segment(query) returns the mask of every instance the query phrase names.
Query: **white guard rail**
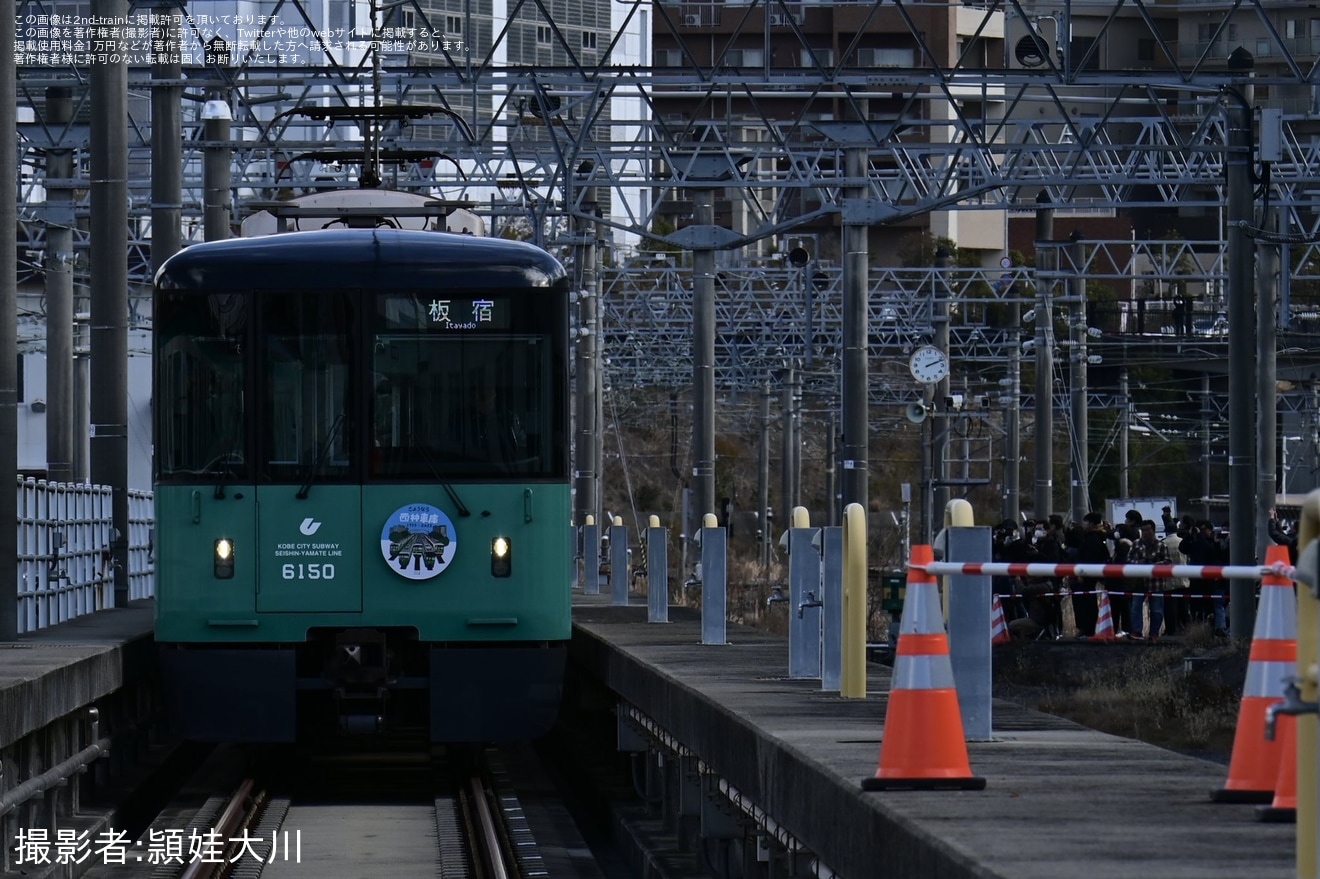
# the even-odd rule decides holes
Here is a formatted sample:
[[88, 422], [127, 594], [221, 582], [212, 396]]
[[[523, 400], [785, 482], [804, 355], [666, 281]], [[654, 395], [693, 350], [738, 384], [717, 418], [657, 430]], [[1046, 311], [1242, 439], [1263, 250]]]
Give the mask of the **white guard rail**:
[[[23, 633], [61, 623], [83, 614], [113, 606], [113, 578], [111, 561], [112, 495], [110, 487], [19, 479], [17, 486], [17, 568], [18, 632]], [[131, 600], [154, 597], [154, 562], [153, 551], [154, 513], [152, 493], [129, 490], [129, 580]]]

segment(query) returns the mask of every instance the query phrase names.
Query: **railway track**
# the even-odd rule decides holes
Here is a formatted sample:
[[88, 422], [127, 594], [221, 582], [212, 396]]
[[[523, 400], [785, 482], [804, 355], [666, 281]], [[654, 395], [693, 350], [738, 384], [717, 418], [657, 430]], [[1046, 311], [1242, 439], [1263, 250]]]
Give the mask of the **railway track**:
[[[164, 816], [128, 849], [128, 860], [112, 869], [94, 869], [87, 876], [130, 876], [154, 879], [280, 879], [286, 877], [329, 879], [392, 875], [432, 875], [448, 879], [523, 879], [550, 874], [511, 775], [497, 752], [438, 750], [426, 753], [270, 754], [256, 761], [249, 775], [226, 784], [227, 794], [211, 796], [186, 815]], [[555, 850], [578, 849], [581, 842], [550, 841]], [[589, 877], [601, 874], [577, 867], [571, 875]]]

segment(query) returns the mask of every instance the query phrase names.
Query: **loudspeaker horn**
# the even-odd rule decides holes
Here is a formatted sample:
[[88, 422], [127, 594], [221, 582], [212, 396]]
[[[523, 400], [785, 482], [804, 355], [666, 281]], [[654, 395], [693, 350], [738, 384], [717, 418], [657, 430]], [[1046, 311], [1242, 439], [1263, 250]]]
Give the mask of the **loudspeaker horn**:
[[910, 422], [918, 424], [924, 421], [927, 417], [928, 413], [925, 405], [919, 402], [909, 403], [905, 410], [906, 417]]

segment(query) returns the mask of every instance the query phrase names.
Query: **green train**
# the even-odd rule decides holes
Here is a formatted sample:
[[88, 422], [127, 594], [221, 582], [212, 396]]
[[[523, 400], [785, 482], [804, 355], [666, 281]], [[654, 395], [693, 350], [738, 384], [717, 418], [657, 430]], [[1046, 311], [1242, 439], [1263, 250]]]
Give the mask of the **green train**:
[[428, 731], [432, 742], [526, 740], [546, 732], [558, 713], [570, 626], [571, 565], [568, 396], [569, 278], [554, 257], [529, 244], [467, 235], [388, 228], [330, 228], [192, 245], [167, 260], [156, 275], [153, 312], [156, 635], [169, 708], [177, 730], [201, 741], [284, 742], [346, 732]]

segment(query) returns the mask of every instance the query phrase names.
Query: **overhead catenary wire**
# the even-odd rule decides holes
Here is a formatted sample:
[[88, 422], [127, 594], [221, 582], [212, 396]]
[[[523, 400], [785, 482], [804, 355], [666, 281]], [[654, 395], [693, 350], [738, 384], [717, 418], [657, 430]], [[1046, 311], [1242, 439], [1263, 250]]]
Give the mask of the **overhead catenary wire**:
[[623, 432], [620, 426], [616, 396], [611, 393], [610, 397], [611, 415], [613, 421], [621, 468], [623, 473], [628, 500], [634, 522], [634, 528], [638, 533], [642, 533], [642, 526], [631, 477], [627, 452], [624, 445]]

